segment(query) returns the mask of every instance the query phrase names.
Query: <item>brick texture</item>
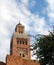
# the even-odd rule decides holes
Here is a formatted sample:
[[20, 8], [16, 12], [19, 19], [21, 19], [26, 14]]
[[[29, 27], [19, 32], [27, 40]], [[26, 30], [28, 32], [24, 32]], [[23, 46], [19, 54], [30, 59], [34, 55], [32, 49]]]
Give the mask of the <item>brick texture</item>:
[[10, 48], [10, 55], [7, 55], [6, 60], [6, 65], [40, 65], [40, 63], [39, 62], [35, 60], [31, 60], [30, 49], [30, 38], [26, 35], [28, 34], [25, 34], [24, 30], [24, 26], [23, 26], [19, 23], [20, 24], [16, 24], [18, 25], [16, 26], [14, 35], [12, 36]]
[[40, 65], [40, 63], [38, 61], [34, 60], [23, 59], [19, 56], [17, 56], [11, 55], [13, 56], [7, 55], [6, 61], [6, 65]]

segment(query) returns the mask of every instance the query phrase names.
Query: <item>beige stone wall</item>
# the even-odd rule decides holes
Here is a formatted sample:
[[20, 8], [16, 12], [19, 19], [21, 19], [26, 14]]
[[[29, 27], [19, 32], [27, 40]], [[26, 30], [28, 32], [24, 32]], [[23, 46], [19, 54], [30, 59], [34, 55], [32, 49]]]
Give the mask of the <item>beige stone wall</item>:
[[38, 61], [34, 60], [27, 60], [29, 59], [25, 60], [27, 59], [22, 59], [21, 57], [12, 55], [12, 56], [7, 55], [6, 61], [6, 65], [40, 65], [40, 63]]

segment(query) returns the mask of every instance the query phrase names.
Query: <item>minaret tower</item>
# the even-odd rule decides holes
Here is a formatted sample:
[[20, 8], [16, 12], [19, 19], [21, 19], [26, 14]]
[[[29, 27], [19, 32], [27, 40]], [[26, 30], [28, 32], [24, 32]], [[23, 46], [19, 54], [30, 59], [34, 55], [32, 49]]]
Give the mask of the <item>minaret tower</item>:
[[30, 57], [30, 39], [28, 35], [24, 33], [26, 32], [23, 30], [25, 30], [23, 25], [19, 22], [20, 23], [16, 25], [15, 32], [13, 35], [11, 40], [11, 44], [10, 49], [11, 47], [10, 54], [12, 55], [16, 55], [20, 56], [25, 59], [30, 59], [31, 55]]

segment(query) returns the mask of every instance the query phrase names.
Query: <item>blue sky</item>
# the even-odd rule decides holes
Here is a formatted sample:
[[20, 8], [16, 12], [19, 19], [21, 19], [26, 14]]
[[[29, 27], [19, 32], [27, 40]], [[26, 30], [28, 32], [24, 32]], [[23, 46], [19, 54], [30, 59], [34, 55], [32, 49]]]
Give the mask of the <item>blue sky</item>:
[[48, 34], [48, 32], [50, 29], [51, 31], [54, 24], [54, 0], [0, 0], [0, 61], [5, 61], [6, 55], [9, 54], [10, 48], [10, 43], [11, 37], [14, 31], [15, 27], [18, 23], [20, 21], [25, 27], [25, 31], [28, 33], [33, 34], [31, 35], [42, 34]]

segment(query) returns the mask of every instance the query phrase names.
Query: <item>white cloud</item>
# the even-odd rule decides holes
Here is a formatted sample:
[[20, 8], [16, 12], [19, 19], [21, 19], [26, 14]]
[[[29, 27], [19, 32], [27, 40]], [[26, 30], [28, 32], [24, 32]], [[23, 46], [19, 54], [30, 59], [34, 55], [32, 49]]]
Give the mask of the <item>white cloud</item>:
[[33, 0], [30, 2], [31, 7], [35, 6], [36, 2], [37, 1]]
[[54, 0], [45, 0], [48, 2], [48, 6], [50, 10], [54, 11], [54, 6], [53, 8], [54, 4]]
[[20, 1], [24, 4], [28, 4], [29, 0], [22, 0]]
[[54, 22], [54, 0], [46, 0], [48, 4], [47, 10], [48, 12], [49, 20], [52, 22]]
[[0, 46], [1, 44], [0, 49], [0, 61], [4, 61], [4, 63], [6, 59], [6, 55], [9, 54], [10, 49], [9, 51], [10, 47], [10, 39], [6, 39], [8, 38], [5, 39], [1, 39], [0, 42]]
[[[17, 5], [16, 1], [14, 0], [1, 0], [3, 1], [0, 0], [0, 24], [1, 22], [0, 27], [0, 46], [1, 44], [0, 49], [1, 50], [0, 53], [3, 53], [1, 54], [0, 55], [0, 60], [4, 60], [3, 56], [4, 58], [8, 52], [9, 53], [10, 52], [6, 50], [8, 49], [9, 51], [9, 45], [10, 47], [9, 43], [10, 45], [10, 38], [11, 40], [10, 36], [13, 32], [16, 25], [19, 21], [20, 19], [21, 23], [25, 26], [26, 31], [30, 31], [32, 28], [32, 33], [34, 31], [40, 33], [44, 33], [44, 28], [46, 30], [45, 33], [46, 35], [47, 33], [46, 34], [47, 30], [47, 29], [43, 27], [46, 25], [45, 20], [44, 18], [40, 18], [38, 14], [33, 14], [29, 11], [31, 10], [27, 10], [29, 9], [22, 3], [28, 4], [28, 0], [23, 0], [25, 1], [21, 0], [22, 2], [21, 3]], [[33, 25], [33, 27], [30, 26], [31, 22]], [[11, 33], [11, 34], [10, 35], [10, 33]], [[2, 50], [2, 48], [3, 48], [3, 49]]]
[[51, 23], [52, 22], [54, 22], [54, 12], [51, 12], [47, 15], [49, 15]]
[[[48, 30], [47, 32], [48, 29], [44, 27], [46, 27], [46, 22], [44, 18], [35, 18], [34, 21], [35, 19], [34, 25], [34, 29], [37, 33], [38, 31], [38, 34], [48, 34]], [[44, 31], [45, 31], [45, 32], [44, 33]]]

